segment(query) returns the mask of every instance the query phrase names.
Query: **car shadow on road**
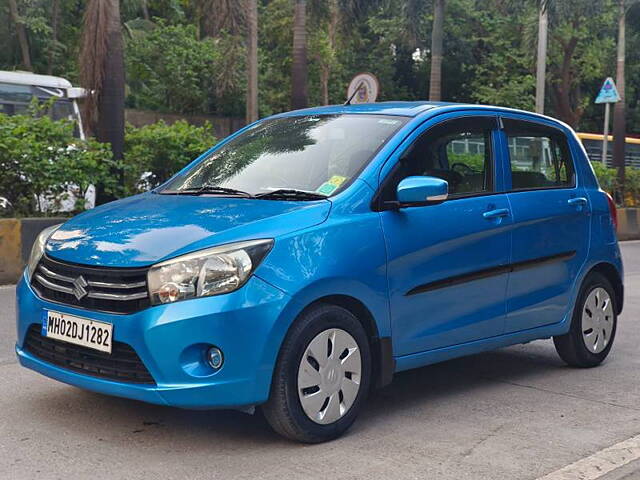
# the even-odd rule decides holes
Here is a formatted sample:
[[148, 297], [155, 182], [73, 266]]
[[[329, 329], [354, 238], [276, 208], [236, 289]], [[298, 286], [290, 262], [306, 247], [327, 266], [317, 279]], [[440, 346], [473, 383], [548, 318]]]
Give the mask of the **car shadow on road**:
[[[33, 401], [31, 415], [40, 417], [38, 421], [59, 424], [50, 426], [67, 431], [77, 429], [100, 440], [120, 438], [154, 440], [154, 445], [170, 441], [172, 449], [193, 449], [195, 445], [206, 445], [215, 439], [224, 440], [229, 445], [236, 443], [246, 448], [253, 445], [257, 448], [266, 444], [292, 447], [291, 443], [283, 440], [273, 433], [259, 411], [253, 416], [234, 410], [194, 411], [147, 404], [132, 400], [107, 396], [66, 386], [60, 386]], [[547, 374], [551, 371], [567, 368], [547, 349], [535, 349], [519, 346], [453, 360], [397, 374], [392, 384], [373, 393], [363, 412], [368, 430], [375, 429], [385, 416], [401, 414], [411, 410], [428, 408], [430, 403], [461, 395], [473, 395], [475, 391], [497, 382], [525, 384], [528, 378]]]
[[530, 379], [564, 371], [569, 368], [558, 357], [549, 342], [540, 349], [541, 341], [537, 346], [527, 345], [520, 345], [460, 358], [424, 367], [397, 373], [392, 384], [376, 392], [370, 400], [370, 411], [383, 411], [409, 409], [459, 394], [472, 394], [477, 390], [498, 382], [521, 385], [527, 385]]

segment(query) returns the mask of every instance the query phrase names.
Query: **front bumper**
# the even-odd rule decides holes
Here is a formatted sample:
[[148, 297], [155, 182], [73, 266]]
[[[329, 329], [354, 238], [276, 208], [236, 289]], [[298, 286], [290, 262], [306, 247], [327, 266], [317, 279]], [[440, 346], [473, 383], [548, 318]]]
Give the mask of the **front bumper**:
[[[284, 314], [290, 298], [280, 290], [254, 276], [238, 291], [225, 295], [189, 300], [172, 304], [155, 306], [129, 315], [122, 315], [94, 312], [42, 300], [33, 292], [24, 275], [17, 288], [17, 337], [16, 352], [21, 365], [57, 380], [89, 390], [158, 404], [189, 408], [215, 408], [238, 407], [260, 404], [267, 400], [273, 371], [280, 345], [290, 323]], [[39, 323], [44, 309], [112, 323], [114, 340], [126, 343], [134, 349], [155, 380], [155, 385], [125, 383], [74, 372], [46, 362], [23, 348], [26, 333], [30, 325]], [[205, 363], [203, 353], [210, 344], [223, 350], [225, 362], [220, 370], [214, 371]]]

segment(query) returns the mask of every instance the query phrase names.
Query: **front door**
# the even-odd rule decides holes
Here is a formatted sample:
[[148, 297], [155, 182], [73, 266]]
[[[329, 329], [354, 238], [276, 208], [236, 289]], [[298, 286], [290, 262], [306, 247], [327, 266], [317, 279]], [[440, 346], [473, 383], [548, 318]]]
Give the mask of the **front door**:
[[512, 268], [507, 295], [507, 305], [506, 332], [515, 332], [559, 322], [571, 312], [571, 296], [576, 278], [588, 255], [590, 232], [590, 207], [586, 193], [576, 178], [572, 153], [565, 133], [553, 127], [526, 121], [504, 118], [504, 132], [508, 145], [511, 183], [508, 195], [514, 220], [512, 255]]
[[446, 179], [449, 185], [449, 199], [440, 204], [381, 211], [381, 219], [388, 252], [388, 271], [394, 354], [405, 355], [468, 342], [501, 334], [504, 328], [506, 293], [511, 240], [511, 217], [507, 195], [497, 193], [496, 156], [496, 118], [472, 116], [445, 121], [416, 134], [399, 156], [394, 168], [383, 183], [382, 198], [393, 201], [397, 182], [409, 175], [429, 175]]

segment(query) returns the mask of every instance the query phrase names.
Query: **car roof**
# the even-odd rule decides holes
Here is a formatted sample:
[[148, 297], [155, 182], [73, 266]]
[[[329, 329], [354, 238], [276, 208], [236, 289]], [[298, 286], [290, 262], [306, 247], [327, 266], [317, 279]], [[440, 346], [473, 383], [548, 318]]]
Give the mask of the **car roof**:
[[334, 105], [306, 108], [285, 113], [284, 115], [317, 114], [325, 114], [346, 113], [381, 114], [403, 116], [413, 117], [425, 111], [441, 106], [456, 105], [452, 103], [438, 102], [408, 101], [387, 101], [385, 102], [356, 104], [348, 105]]
[[333, 105], [307, 108], [283, 113], [274, 116], [320, 115], [325, 114], [375, 114], [414, 117], [427, 112], [431, 115], [447, 112], [476, 110], [474, 111], [489, 111], [493, 113], [512, 113], [529, 116], [533, 120], [546, 120], [567, 127], [564, 123], [554, 118], [528, 111], [503, 107], [487, 105], [446, 102], [408, 101], [386, 101], [384, 102], [347, 105]]

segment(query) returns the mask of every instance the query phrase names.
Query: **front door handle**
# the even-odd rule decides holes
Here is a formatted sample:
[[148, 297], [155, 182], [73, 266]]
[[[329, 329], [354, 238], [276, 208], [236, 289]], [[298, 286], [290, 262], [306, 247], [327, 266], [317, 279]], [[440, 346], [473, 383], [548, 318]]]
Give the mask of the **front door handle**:
[[588, 201], [585, 197], [575, 197], [577, 198], [572, 198], [567, 201], [567, 203], [571, 206], [583, 206], [587, 205]]
[[509, 216], [510, 212], [508, 208], [500, 208], [502, 209], [497, 209], [488, 211], [484, 213], [483, 212], [483, 217], [488, 220]]

